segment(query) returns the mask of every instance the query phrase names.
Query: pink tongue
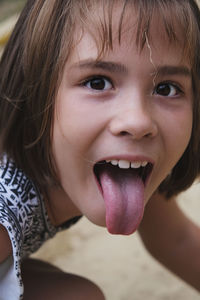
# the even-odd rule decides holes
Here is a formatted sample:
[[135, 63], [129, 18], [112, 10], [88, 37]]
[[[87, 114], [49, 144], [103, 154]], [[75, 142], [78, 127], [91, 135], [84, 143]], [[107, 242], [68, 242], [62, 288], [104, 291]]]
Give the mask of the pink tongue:
[[106, 225], [109, 232], [113, 234], [122, 234], [127, 235], [133, 233], [138, 227], [142, 218], [144, 209], [144, 185], [142, 180], [136, 173], [134, 174], [128, 170], [121, 170], [113, 173], [111, 170], [103, 170], [100, 175], [101, 186], [103, 191], [103, 195], [106, 207]]

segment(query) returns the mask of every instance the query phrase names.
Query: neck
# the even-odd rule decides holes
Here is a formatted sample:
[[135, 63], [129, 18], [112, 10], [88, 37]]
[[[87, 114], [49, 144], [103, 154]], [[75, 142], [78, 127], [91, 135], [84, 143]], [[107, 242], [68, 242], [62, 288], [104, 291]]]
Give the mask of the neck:
[[48, 189], [47, 193], [47, 197], [45, 199], [45, 203], [48, 215], [51, 222], [54, 226], [58, 226], [62, 224], [73, 217], [80, 216], [81, 214], [80, 212], [62, 188], [58, 187], [53, 187]]

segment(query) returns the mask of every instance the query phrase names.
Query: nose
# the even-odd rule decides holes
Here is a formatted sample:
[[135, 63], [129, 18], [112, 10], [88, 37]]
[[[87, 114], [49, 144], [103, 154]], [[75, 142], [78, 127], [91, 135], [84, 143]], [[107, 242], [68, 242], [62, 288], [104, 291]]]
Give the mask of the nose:
[[136, 140], [139, 140], [143, 138], [148, 138], [146, 137], [152, 138], [156, 136], [158, 132], [158, 127], [150, 108], [141, 104], [139, 105], [133, 105], [133, 107], [131, 107], [124, 109], [119, 109], [113, 117], [109, 125], [109, 129], [112, 134], [116, 136], [129, 136]]

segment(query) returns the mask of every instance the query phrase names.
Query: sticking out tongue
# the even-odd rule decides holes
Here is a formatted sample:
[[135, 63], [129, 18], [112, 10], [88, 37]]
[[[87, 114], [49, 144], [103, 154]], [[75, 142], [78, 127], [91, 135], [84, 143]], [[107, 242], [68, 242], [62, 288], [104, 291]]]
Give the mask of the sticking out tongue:
[[123, 170], [117, 167], [114, 167], [107, 165], [107, 167], [102, 169], [99, 176], [106, 208], [106, 225], [109, 232], [113, 234], [122, 234], [127, 235], [133, 233], [138, 227], [142, 218], [144, 209], [144, 184], [141, 178], [135, 170], [129, 169]]

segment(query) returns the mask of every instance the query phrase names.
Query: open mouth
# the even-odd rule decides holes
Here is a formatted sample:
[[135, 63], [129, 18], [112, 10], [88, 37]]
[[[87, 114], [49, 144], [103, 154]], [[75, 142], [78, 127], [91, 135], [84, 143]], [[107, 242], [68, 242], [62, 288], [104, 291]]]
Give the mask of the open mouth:
[[115, 234], [131, 234], [137, 229], [141, 221], [144, 212], [145, 194], [145, 188], [153, 168], [153, 164], [147, 161], [139, 162], [134, 162], [123, 160], [103, 160], [95, 164], [94, 169], [97, 185], [101, 192], [105, 202], [106, 212], [106, 225], [110, 233]]
[[141, 162], [131, 162], [123, 160], [111, 160], [107, 161], [103, 160], [104, 161], [97, 162], [94, 166], [94, 173], [96, 177], [99, 184], [101, 185], [100, 175], [102, 172], [107, 170], [113, 176], [120, 176], [124, 177], [129, 176], [127, 177], [134, 176], [138, 176], [142, 181], [145, 187], [153, 168], [153, 164], [149, 162], [145, 161]]

